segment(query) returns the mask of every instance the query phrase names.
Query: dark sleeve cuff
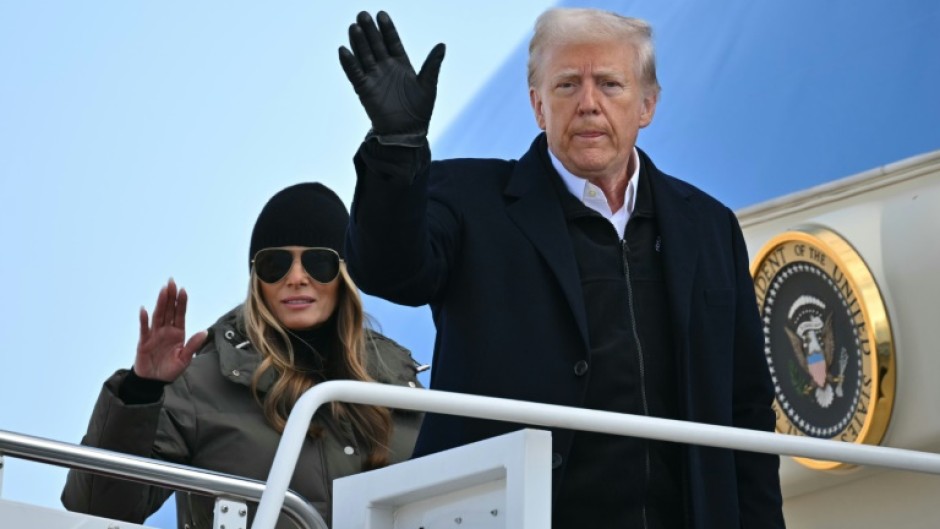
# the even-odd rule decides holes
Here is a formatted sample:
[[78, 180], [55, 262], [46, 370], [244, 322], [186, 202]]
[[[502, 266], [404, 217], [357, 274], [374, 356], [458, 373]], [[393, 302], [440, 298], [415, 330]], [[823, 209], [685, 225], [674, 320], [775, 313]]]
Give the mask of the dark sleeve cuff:
[[[414, 182], [416, 175], [426, 170], [430, 163], [430, 149], [425, 137], [417, 146], [388, 145], [383, 144], [375, 139], [368, 139], [362, 143], [356, 157], [357, 166], [362, 163], [367, 173], [376, 175], [390, 183], [406, 186], [410, 185]], [[362, 175], [362, 170], [357, 172]]]
[[165, 386], [169, 383], [163, 381], [143, 378], [139, 377], [132, 368], [120, 385], [118, 397], [127, 405], [153, 404], [159, 402], [163, 395]]

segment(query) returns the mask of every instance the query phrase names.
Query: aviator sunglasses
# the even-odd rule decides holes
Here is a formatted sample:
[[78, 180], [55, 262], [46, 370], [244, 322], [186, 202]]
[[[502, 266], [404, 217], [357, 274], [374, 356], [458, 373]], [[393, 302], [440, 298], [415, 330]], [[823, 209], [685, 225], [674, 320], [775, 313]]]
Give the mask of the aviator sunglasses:
[[[258, 251], [252, 261], [253, 268], [260, 280], [266, 283], [276, 283], [285, 277], [292, 267], [294, 260], [294, 252], [286, 248], [276, 247], [274, 248], [266, 248]], [[300, 261], [305, 271], [313, 280], [324, 284], [332, 282], [338, 276], [341, 260], [337, 252], [329, 248], [305, 248], [300, 251]]]

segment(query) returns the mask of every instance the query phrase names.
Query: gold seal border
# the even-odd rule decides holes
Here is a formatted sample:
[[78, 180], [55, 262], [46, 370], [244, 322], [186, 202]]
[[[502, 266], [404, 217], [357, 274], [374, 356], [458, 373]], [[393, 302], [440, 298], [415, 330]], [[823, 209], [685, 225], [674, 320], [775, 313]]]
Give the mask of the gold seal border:
[[[774, 237], [763, 246], [751, 264], [751, 275], [756, 281], [756, 275], [766, 259], [777, 248], [790, 242], [801, 242], [817, 247], [842, 270], [849, 285], [858, 300], [869, 341], [873, 348], [869, 358], [872, 381], [868, 412], [854, 443], [878, 445], [882, 440], [889, 424], [896, 394], [896, 363], [894, 342], [889, 317], [879, 288], [868, 266], [851, 245], [834, 231], [819, 225], [802, 225]], [[795, 461], [807, 467], [818, 470], [846, 470], [855, 466], [840, 462], [794, 457]]]

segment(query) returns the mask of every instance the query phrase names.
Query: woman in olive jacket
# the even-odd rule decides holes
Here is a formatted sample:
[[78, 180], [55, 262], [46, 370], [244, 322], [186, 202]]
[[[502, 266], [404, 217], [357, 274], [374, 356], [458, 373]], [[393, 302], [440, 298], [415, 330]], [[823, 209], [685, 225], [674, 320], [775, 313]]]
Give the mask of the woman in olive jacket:
[[[406, 349], [365, 326], [361, 300], [341, 258], [348, 213], [340, 199], [322, 184], [299, 184], [280, 191], [266, 203], [252, 233], [250, 287], [247, 301], [218, 320], [209, 330], [197, 333], [184, 343], [187, 294], [171, 280], [159, 293], [152, 318], [141, 308], [139, 341], [133, 369], [118, 371], [106, 381], [95, 406], [83, 444], [263, 480], [267, 476], [290, 409], [303, 392], [319, 382], [334, 379], [360, 380], [417, 387], [415, 363]], [[337, 403], [319, 411], [312, 422], [290, 487], [312, 503], [329, 524], [332, 480], [409, 458], [421, 419], [420, 414], [372, 406]], [[172, 492], [166, 489], [71, 470], [61, 497], [69, 510], [140, 523], [157, 510]], [[213, 498], [177, 492], [178, 527], [194, 529], [212, 527]], [[277, 527], [292, 526], [283, 515]]]

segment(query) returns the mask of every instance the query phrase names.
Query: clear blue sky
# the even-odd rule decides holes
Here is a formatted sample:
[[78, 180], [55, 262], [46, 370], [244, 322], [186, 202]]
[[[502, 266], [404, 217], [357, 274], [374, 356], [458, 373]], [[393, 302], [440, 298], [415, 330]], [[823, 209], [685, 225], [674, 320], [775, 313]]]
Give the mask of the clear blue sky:
[[[265, 200], [277, 190], [299, 181], [320, 180], [333, 187], [348, 204], [355, 179], [351, 159], [369, 124], [337, 61], [337, 48], [347, 42], [347, 29], [358, 11], [385, 9], [393, 16], [414, 63], [420, 63], [435, 42], [448, 44], [431, 136], [439, 134], [517, 45], [527, 39], [536, 15], [553, 3], [547, 0], [450, 2], [428, 0], [337, 2], [291, 1], [268, 3], [241, 1], [2, 1], [0, 5], [0, 241], [3, 246], [0, 277], [7, 278], [0, 320], [0, 429], [78, 443], [102, 382], [115, 369], [131, 365], [137, 340], [137, 312], [141, 304], [151, 308], [159, 288], [171, 276], [191, 294], [188, 332], [204, 328], [246, 296], [250, 229]], [[6, 499], [58, 506], [63, 470], [7, 457], [2, 495]], [[428, 360], [431, 346], [426, 309], [400, 309], [370, 299], [367, 307], [387, 332]]]

